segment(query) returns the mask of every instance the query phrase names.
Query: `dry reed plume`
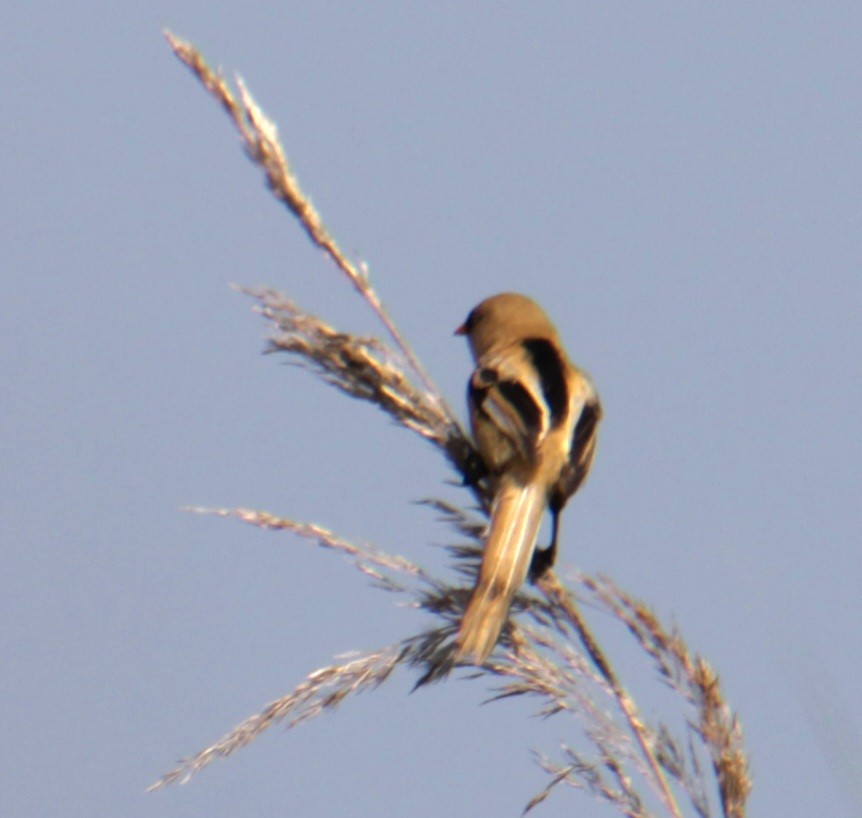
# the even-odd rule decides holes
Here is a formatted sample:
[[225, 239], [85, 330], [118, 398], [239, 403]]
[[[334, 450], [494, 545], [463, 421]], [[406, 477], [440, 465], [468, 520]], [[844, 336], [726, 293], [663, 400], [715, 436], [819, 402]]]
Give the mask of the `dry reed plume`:
[[[742, 818], [751, 786], [740, 724], [722, 696], [718, 678], [705, 660], [691, 653], [677, 630], [667, 630], [655, 615], [608, 579], [580, 575], [569, 590], [552, 573], [517, 596], [509, 624], [490, 663], [472, 675], [497, 679], [492, 700], [526, 695], [537, 699], [541, 716], [569, 713], [578, 727], [572, 744], [563, 746], [557, 759], [539, 755], [538, 762], [549, 776], [547, 785], [529, 801], [524, 812], [536, 807], [560, 784], [587, 791], [631, 818], [661, 815]], [[264, 171], [267, 185], [374, 311], [388, 335], [388, 342], [340, 332], [272, 290], [244, 290], [271, 326], [270, 351], [287, 354], [346, 394], [375, 404], [398, 423], [437, 446], [484, 510], [489, 502], [484, 485], [471, 480], [476, 456], [471, 442], [385, 310], [364, 269], [345, 257], [293, 175], [273, 124], [261, 110], [241, 80], [237, 79], [238, 97], [192, 45], [166, 33], [171, 49], [230, 115], [250, 159]], [[229, 755], [278, 722], [291, 727], [332, 709], [349, 695], [382, 685], [399, 665], [416, 669], [419, 685], [446, 677], [450, 668], [451, 643], [470, 589], [439, 578], [405, 558], [349, 542], [322, 527], [248, 509], [195, 509], [199, 512], [231, 517], [261, 528], [285, 530], [320, 546], [344, 552], [376, 588], [403, 596], [414, 606], [433, 614], [435, 625], [395, 644], [313, 671], [289, 693], [244, 721], [211, 746], [182, 761], [149, 789], [187, 780], [216, 757]], [[661, 723], [647, 723], [581, 613], [582, 606], [608, 615], [625, 627], [648, 658], [659, 678], [675, 693], [686, 722], [682, 739]], [[437, 500], [427, 502], [470, 543], [448, 547], [460, 575], [468, 577], [478, 563], [485, 520], [453, 505]]]

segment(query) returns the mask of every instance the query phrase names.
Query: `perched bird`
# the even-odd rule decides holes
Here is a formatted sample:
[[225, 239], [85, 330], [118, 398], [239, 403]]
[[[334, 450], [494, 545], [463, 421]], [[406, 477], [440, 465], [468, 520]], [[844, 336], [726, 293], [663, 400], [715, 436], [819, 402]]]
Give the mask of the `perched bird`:
[[[555, 328], [541, 308], [529, 298], [512, 292], [490, 297], [476, 306], [456, 333], [466, 336], [476, 365], [468, 385], [468, 401], [473, 437], [488, 473], [493, 494], [490, 523], [477, 580], [459, 628], [453, 662], [482, 665], [493, 650], [506, 619], [514, 595], [529, 573], [534, 581], [553, 564], [557, 547], [559, 515], [568, 499], [584, 481], [592, 463], [602, 411], [599, 398], [588, 376], [569, 362]], [[545, 508], [552, 513], [552, 539], [547, 549], [534, 549]]]

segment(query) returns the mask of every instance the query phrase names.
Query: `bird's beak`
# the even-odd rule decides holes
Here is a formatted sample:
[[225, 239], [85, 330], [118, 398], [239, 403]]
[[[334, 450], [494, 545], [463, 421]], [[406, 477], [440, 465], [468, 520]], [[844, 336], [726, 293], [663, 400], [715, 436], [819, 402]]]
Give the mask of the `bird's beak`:
[[466, 335], [468, 331], [466, 325], [467, 324], [462, 324], [454, 331], [454, 335]]

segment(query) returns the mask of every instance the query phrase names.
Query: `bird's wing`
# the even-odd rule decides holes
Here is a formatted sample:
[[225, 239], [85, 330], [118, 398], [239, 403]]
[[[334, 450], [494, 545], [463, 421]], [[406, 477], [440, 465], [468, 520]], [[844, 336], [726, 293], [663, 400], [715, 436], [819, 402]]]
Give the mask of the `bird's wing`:
[[530, 460], [549, 426], [549, 414], [547, 405], [543, 398], [540, 381], [534, 368], [525, 366], [522, 358], [509, 355], [501, 355], [480, 360], [472, 375], [469, 386], [469, 399], [474, 412], [493, 427], [493, 432], [487, 429], [485, 433], [499, 436], [502, 444], [517, 453], [525, 460]]
[[599, 424], [603, 415], [602, 407], [598, 396], [590, 383], [590, 389], [585, 399], [573, 433], [568, 461], [561, 476], [561, 494], [566, 498], [570, 497], [579, 487], [589, 472], [595, 454]]

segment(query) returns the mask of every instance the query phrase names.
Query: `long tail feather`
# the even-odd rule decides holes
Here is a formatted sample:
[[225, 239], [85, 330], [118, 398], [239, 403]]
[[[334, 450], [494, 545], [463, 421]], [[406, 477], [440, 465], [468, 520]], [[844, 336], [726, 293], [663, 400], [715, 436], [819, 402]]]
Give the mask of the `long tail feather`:
[[498, 490], [492, 511], [490, 528], [477, 581], [461, 622], [456, 642], [454, 662], [481, 665], [487, 660], [497, 641], [508, 614], [512, 599], [527, 575], [546, 503], [546, 492], [542, 486], [533, 484], [526, 485], [510, 482], [502, 485]]

